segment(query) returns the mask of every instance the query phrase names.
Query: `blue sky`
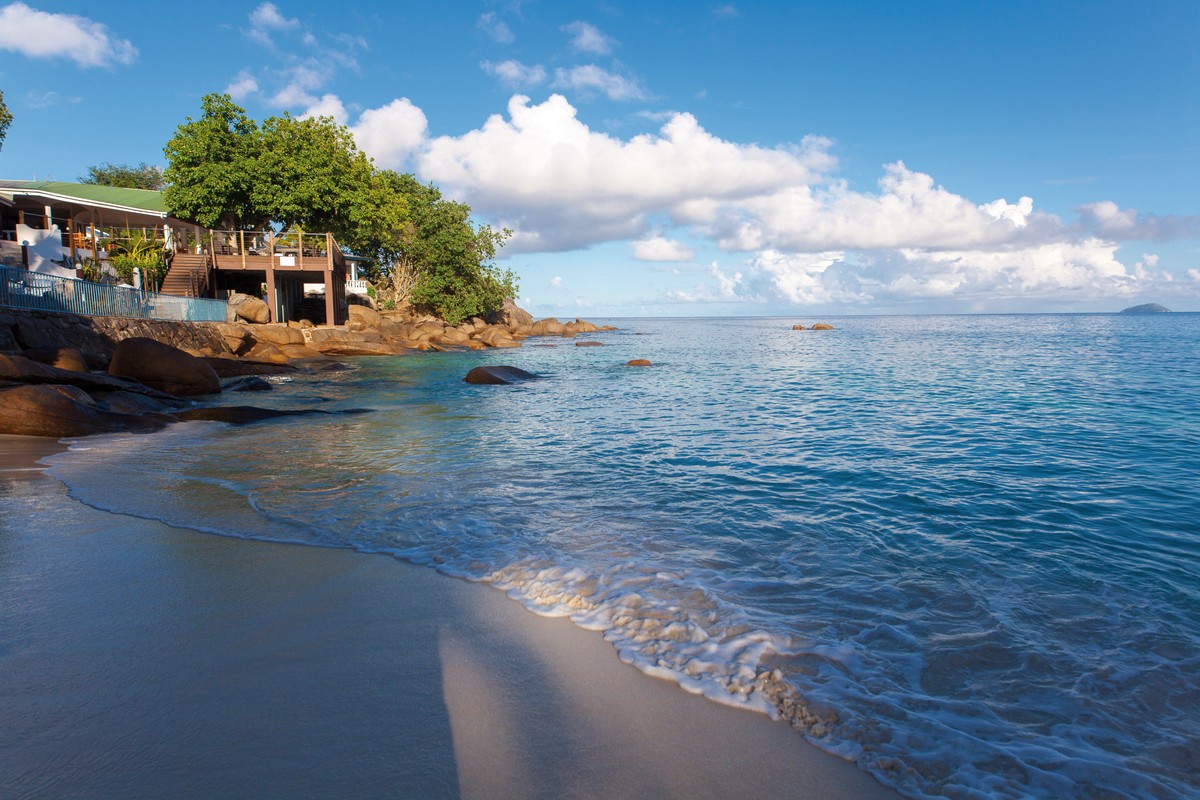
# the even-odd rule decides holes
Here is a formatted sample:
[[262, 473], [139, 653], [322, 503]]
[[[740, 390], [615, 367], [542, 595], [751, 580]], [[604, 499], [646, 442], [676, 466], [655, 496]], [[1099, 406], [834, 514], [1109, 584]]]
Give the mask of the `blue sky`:
[[162, 146], [208, 91], [229, 91], [257, 120], [285, 111], [335, 116], [379, 165], [414, 173], [474, 207], [478, 219], [517, 230], [501, 262], [521, 276], [521, 302], [539, 315], [591, 316], [1112, 310], [1151, 300], [1180, 311], [1200, 309], [1200, 2], [1138, 2], [638, 2], [245, 3], [211, 2], [168, 14], [158, 2], [0, 2], [0, 89], [16, 119], [0, 152], [0, 177], [74, 180], [97, 162], [163, 162]]

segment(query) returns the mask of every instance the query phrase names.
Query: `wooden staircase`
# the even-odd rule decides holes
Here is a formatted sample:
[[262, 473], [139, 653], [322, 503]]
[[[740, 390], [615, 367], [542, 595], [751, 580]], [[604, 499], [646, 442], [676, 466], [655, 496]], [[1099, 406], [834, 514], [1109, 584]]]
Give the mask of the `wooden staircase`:
[[173, 258], [171, 264], [160, 291], [165, 294], [183, 297], [202, 297], [208, 295], [208, 256], [204, 254], [176, 253]]

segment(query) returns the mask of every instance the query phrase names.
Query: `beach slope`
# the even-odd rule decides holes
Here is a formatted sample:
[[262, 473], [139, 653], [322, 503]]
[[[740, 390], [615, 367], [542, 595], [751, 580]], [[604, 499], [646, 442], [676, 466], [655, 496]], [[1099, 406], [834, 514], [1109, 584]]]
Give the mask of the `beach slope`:
[[496, 591], [377, 555], [216, 537], [97, 511], [70, 500], [61, 484], [31, 467], [54, 444], [0, 436], [0, 675], [0, 795], [7, 797], [579, 797], [707, 797], [896, 798], [855, 766], [820, 752], [782, 723], [696, 697], [621, 663], [603, 638], [560, 619], [537, 618]]

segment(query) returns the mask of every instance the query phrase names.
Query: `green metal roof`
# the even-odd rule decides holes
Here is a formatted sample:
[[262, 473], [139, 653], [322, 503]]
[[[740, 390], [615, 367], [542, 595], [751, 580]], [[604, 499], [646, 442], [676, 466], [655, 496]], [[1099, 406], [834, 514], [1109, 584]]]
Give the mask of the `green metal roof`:
[[132, 210], [163, 216], [169, 213], [162, 191], [125, 188], [100, 185], [47, 181], [0, 181], [0, 193], [8, 195], [29, 193], [54, 196], [87, 204], [93, 204]]

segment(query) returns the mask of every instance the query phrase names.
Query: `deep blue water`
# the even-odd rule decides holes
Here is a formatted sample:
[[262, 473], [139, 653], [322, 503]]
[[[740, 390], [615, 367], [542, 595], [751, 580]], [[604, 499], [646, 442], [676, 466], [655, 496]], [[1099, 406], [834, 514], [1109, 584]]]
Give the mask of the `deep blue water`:
[[[284, 407], [372, 408], [374, 413], [232, 427], [211, 423], [182, 424], [155, 436], [90, 438], [55, 460], [54, 473], [88, 504], [220, 533], [382, 551], [496, 586], [540, 613], [568, 614], [581, 625], [601, 629], [628, 662], [720, 701], [745, 704], [785, 718], [818, 745], [850, 758], [911, 797], [1175, 798], [1200, 795], [1200, 314], [1155, 316], [1057, 315], [835, 318], [835, 332], [791, 331], [791, 319], [615, 320], [621, 331], [590, 336], [606, 346], [581, 349], [572, 340], [534, 339], [518, 350], [357, 360], [351, 372], [296, 376], [262, 402]], [[507, 387], [467, 386], [461, 376], [479, 363], [508, 363], [542, 375], [537, 382]], [[623, 366], [631, 358], [651, 358], [649, 369]]]

